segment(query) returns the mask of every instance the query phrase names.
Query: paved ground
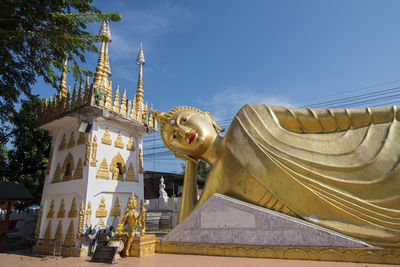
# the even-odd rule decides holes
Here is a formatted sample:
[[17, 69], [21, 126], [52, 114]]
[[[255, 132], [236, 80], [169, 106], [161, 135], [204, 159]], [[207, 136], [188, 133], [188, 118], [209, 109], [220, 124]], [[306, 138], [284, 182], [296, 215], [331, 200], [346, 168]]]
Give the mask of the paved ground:
[[[323, 262], [313, 261], [278, 260], [270, 259], [265, 259], [230, 257], [198, 256], [186, 255], [164, 254], [155, 254], [155, 255], [138, 258], [131, 257], [127, 258], [122, 258], [118, 263], [112, 266], [121, 267], [183, 267], [211, 267], [218, 266], [240, 267], [263, 266], [285, 266], [308, 267], [337, 267], [370, 267], [397, 266], [395, 265], [386, 265], [351, 263]], [[15, 251], [7, 253], [0, 253], [0, 267], [29, 267], [33, 266], [48, 267], [62, 267], [66, 266], [71, 267], [86, 267], [109, 266], [109, 264], [91, 263], [89, 257], [81, 258], [67, 257], [69, 258], [59, 257], [41, 257], [31, 256], [28, 251]]]

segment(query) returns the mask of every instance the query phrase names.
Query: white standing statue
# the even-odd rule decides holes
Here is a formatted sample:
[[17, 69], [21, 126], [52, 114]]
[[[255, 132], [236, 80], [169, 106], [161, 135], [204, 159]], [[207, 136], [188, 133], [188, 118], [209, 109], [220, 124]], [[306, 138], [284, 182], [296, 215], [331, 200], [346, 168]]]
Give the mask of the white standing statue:
[[162, 177], [160, 178], [159, 191], [159, 209], [162, 210], [167, 209], [168, 205], [168, 200], [169, 198], [166, 191], [165, 190], [164, 178]]

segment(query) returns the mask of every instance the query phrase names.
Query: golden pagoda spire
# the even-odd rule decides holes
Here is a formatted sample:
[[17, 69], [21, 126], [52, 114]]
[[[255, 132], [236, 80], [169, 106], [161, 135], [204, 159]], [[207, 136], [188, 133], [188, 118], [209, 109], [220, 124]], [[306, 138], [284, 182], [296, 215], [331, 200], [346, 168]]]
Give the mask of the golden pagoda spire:
[[137, 87], [136, 96], [136, 102], [137, 110], [142, 109], [143, 103], [143, 96], [144, 98], [143, 92], [144, 94], [143, 87], [143, 77], [142, 70], [144, 63], [145, 65], [145, 60], [143, 51], [142, 47], [142, 43], [141, 41], [139, 53], [137, 58], [136, 62], [139, 66], [139, 71]]
[[104, 58], [105, 60], [105, 47], [107, 42], [107, 48], [108, 46], [108, 40], [107, 25], [105, 21], [104, 20], [99, 31], [99, 35], [103, 35], [100, 52], [98, 59], [98, 62], [96, 67], [96, 71], [94, 75], [94, 79], [93, 81], [94, 85], [100, 86], [104, 85], [102, 84], [108, 85], [108, 76], [106, 72]]
[[106, 30], [106, 35], [108, 38], [108, 42], [106, 42], [105, 47], [104, 62], [105, 68], [105, 72], [108, 76], [109, 77], [111, 76], [111, 72], [110, 68], [109, 59], [108, 47], [112, 40], [111, 38], [111, 34], [109, 25], [107, 23]]
[[68, 61], [67, 56], [64, 61], [61, 77], [61, 79], [59, 87], [59, 99], [65, 98], [67, 93], [67, 87], [66, 83], [67, 77], [67, 65]]

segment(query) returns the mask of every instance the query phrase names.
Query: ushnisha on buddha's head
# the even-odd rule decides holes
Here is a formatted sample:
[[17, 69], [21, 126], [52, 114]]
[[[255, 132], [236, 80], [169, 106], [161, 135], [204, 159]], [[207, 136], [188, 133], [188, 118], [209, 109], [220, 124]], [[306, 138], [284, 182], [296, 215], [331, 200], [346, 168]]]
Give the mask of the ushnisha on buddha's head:
[[176, 154], [180, 154], [194, 158], [200, 158], [211, 145], [222, 130], [217, 125], [211, 114], [192, 107], [181, 106], [172, 109], [167, 113], [156, 111], [151, 111], [161, 126], [160, 133], [163, 141], [167, 148]]

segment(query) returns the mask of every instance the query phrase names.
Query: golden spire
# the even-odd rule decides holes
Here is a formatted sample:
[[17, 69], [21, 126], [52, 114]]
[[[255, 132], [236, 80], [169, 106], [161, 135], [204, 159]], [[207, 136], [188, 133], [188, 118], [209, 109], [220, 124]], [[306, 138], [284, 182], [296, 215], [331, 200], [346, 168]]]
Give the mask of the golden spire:
[[98, 59], [98, 63], [96, 67], [96, 71], [94, 75], [94, 79], [93, 81], [94, 85], [101, 85], [102, 87], [103, 83], [108, 86], [108, 76], [107, 72], [105, 58], [106, 60], [105, 53], [106, 55], [105, 48], [107, 51], [107, 61], [108, 59], [108, 46], [109, 40], [111, 36], [108, 35], [107, 26], [106, 22], [104, 20], [99, 31], [99, 35], [103, 35], [100, 52]]
[[106, 27], [106, 35], [108, 39], [108, 40], [105, 45], [104, 63], [105, 72], [108, 77], [112, 76], [111, 75], [111, 71], [110, 69], [109, 58], [108, 47], [112, 40], [111, 37], [110, 28], [108, 24]]
[[145, 65], [145, 60], [143, 51], [142, 47], [142, 43], [141, 41], [139, 53], [137, 58], [136, 62], [139, 66], [139, 73], [137, 86], [136, 97], [136, 104], [138, 109], [141, 109], [143, 105], [143, 96], [144, 98], [143, 92], [144, 94], [143, 87], [143, 79], [142, 70], [144, 63]]
[[66, 83], [67, 77], [67, 65], [68, 61], [67, 56], [64, 61], [61, 77], [61, 79], [59, 87], [59, 92], [60, 100], [65, 97], [66, 97], [67, 91], [67, 87]]

